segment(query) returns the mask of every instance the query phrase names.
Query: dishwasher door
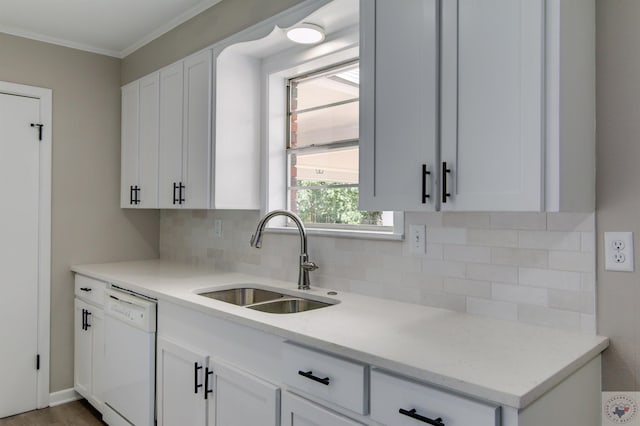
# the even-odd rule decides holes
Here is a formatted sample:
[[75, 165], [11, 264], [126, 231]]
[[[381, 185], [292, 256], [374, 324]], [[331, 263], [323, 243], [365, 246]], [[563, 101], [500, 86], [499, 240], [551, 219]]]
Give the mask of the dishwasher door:
[[[105, 385], [104, 400], [107, 407], [105, 421], [110, 424], [125, 424], [122, 420], [137, 426], [154, 426], [155, 368], [155, 303], [128, 295], [109, 291], [105, 308]], [[122, 418], [114, 418], [114, 414]]]

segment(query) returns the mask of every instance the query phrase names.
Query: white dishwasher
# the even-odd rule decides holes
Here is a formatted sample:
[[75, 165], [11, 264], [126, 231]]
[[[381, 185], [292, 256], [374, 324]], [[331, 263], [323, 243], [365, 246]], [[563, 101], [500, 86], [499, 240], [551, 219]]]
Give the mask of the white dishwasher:
[[110, 288], [105, 292], [105, 316], [104, 325], [105, 351], [104, 356], [105, 374], [104, 407], [103, 420], [110, 426], [154, 426], [155, 372], [156, 318], [156, 300], [117, 288]]

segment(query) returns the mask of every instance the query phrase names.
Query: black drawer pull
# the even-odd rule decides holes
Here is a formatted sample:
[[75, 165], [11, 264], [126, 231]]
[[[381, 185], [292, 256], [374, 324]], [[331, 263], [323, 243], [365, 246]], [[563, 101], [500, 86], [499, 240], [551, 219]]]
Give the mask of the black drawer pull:
[[309, 379], [320, 383], [325, 385], [329, 385], [330, 383], [330, 378], [328, 377], [322, 378], [315, 376], [314, 376], [312, 371], [305, 372], [301, 371], [298, 371], [298, 374]]
[[416, 409], [407, 410], [400, 408], [399, 413], [420, 421], [434, 426], [444, 426], [446, 425], [442, 422], [442, 418], [439, 417], [434, 420], [420, 415], [416, 413]]
[[442, 200], [441, 198], [442, 203], [446, 203], [447, 202], [447, 198], [451, 196], [451, 193], [448, 192], [447, 186], [447, 175], [451, 172], [451, 168], [447, 168], [447, 162], [443, 162], [442, 165]]
[[202, 369], [204, 367], [198, 365], [198, 362], [194, 362], [194, 393], [197, 394], [199, 388], [203, 387], [202, 383], [198, 384], [198, 371]]
[[209, 375], [213, 376], [214, 371], [207, 368], [205, 368], [205, 390], [204, 399], [207, 400], [208, 398], [208, 394], [213, 393], [213, 389], [209, 389]]
[[423, 163], [422, 168], [422, 204], [426, 204], [428, 199], [430, 198], [430, 194], [427, 193], [427, 176], [431, 174], [431, 172], [427, 170], [427, 165]]
[[93, 291], [92, 290], [92, 288], [84, 287], [79, 289], [82, 291], [89, 292]]

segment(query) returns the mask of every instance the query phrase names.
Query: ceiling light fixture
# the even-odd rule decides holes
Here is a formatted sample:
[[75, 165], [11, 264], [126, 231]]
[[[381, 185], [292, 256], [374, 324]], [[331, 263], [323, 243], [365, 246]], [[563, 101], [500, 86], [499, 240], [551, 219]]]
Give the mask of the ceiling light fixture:
[[323, 41], [325, 37], [324, 29], [318, 25], [305, 22], [297, 25], [287, 30], [286, 33], [287, 36], [291, 41], [302, 44], [315, 44]]

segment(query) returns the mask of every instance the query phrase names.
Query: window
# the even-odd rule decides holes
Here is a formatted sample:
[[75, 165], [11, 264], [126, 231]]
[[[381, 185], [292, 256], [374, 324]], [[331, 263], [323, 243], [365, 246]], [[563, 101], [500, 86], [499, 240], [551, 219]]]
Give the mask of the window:
[[359, 67], [357, 60], [312, 72], [287, 80], [287, 142], [286, 146], [287, 166], [287, 207], [298, 214], [307, 225], [311, 227], [366, 229], [381, 231], [392, 231], [393, 212], [367, 212], [358, 210]]

